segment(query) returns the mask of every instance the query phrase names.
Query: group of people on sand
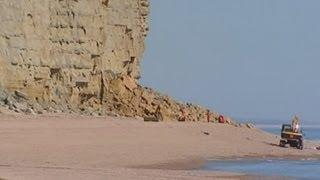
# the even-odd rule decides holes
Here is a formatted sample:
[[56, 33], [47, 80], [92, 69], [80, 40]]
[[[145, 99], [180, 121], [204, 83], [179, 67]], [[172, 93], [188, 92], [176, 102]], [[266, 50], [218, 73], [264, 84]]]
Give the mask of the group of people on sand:
[[[222, 115], [219, 115], [218, 118], [214, 118], [214, 121], [212, 118], [212, 114], [210, 110], [208, 109], [206, 112], [206, 120], [208, 123], [212, 122], [216, 122], [224, 124], [227, 123], [229, 123], [229, 121], [225, 119], [226, 118]], [[187, 121], [188, 119], [188, 114], [185, 108], [181, 108], [181, 116], [179, 117], [179, 121]]]

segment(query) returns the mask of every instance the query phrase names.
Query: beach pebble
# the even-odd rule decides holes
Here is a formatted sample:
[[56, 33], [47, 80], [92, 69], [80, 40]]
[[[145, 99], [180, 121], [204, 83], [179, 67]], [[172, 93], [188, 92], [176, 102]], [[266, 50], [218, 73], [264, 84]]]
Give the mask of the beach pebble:
[[205, 135], [210, 135], [210, 133], [205, 131], [203, 131], [201, 132]]

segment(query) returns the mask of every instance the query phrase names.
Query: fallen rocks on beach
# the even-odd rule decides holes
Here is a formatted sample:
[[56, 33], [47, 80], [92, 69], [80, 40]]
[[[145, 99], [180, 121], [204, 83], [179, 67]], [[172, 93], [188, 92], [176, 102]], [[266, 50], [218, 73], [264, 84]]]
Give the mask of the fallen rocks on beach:
[[234, 126], [239, 127], [245, 128], [252, 129], [256, 128], [255, 127], [255, 125], [251, 123], [239, 123]]
[[[166, 95], [163, 95], [150, 88], [140, 86], [136, 80], [127, 75], [118, 75], [105, 73], [104, 81], [108, 86], [103, 88], [103, 97], [91, 95], [81, 100], [79, 104], [75, 105], [68, 105], [56, 103], [45, 103], [37, 102], [28, 98], [28, 96], [22, 92], [16, 91], [9, 93], [2, 91], [0, 98], [2, 99], [2, 105], [15, 112], [29, 114], [33, 115], [47, 113], [75, 113], [87, 115], [104, 116], [108, 115], [116, 117], [120, 116], [131, 117], [140, 117], [147, 121], [157, 122], [162, 121], [181, 121], [182, 118], [184, 121], [207, 122], [207, 109], [200, 106], [189, 103], [185, 104], [177, 101]], [[210, 122], [218, 122], [220, 114], [211, 110], [210, 115]], [[235, 124], [231, 118], [226, 117], [226, 124]], [[79, 93], [77, 98], [81, 98], [79, 91], [74, 91]]]
[[251, 123], [247, 123], [246, 126], [250, 129], [254, 129], [256, 127]]

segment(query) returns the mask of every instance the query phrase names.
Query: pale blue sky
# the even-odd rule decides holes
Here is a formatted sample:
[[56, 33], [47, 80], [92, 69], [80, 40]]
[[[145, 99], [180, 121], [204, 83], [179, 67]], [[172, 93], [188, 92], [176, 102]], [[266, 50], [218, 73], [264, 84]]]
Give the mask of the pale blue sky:
[[180, 100], [194, 102], [216, 110], [236, 118], [267, 119], [284, 121], [290, 119], [293, 114], [298, 114], [307, 122], [320, 122], [320, 86], [319, 82], [320, 72], [320, 1], [316, 0], [303, 1], [299, 0], [151, 0], [151, 29], [147, 42], [147, 47], [142, 66], [142, 77], [141, 81], [144, 85], [153, 87], [161, 92], [171, 95]]

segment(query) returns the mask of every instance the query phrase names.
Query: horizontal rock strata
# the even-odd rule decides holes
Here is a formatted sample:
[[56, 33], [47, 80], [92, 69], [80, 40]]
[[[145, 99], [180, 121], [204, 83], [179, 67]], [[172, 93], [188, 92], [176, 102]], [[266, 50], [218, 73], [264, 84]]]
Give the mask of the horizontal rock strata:
[[[182, 104], [167, 96], [162, 95], [150, 89], [139, 86], [137, 81], [140, 77], [140, 61], [145, 48], [144, 42], [149, 29], [148, 24], [149, 4], [148, 0], [16, 0], [0, 0], [0, 19], [1, 23], [0, 32], [0, 103], [17, 112], [33, 113], [50, 112], [70, 112], [97, 115], [122, 115], [120, 116], [154, 118], [158, 120], [179, 120], [206, 121], [206, 109], [189, 104]], [[216, 118], [219, 114], [213, 113], [212, 117]]]

